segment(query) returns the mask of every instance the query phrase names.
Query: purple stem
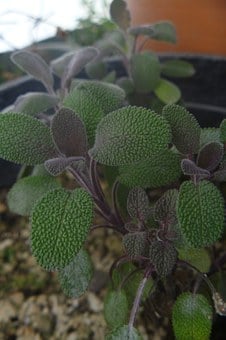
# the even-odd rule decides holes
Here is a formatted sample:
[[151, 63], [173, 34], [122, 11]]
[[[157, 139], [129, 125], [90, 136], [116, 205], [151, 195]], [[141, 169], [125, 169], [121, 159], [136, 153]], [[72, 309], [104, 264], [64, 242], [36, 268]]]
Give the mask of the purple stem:
[[119, 224], [120, 225], [124, 226], [124, 222], [119, 211], [117, 204], [117, 193], [119, 182], [117, 181], [115, 181], [112, 189], [112, 200], [114, 212], [116, 217], [117, 221]]

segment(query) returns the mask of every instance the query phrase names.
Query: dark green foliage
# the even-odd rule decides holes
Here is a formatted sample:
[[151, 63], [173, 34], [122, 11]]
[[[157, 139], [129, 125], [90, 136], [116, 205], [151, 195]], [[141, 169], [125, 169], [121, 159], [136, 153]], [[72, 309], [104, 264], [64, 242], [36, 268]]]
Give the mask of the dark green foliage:
[[122, 165], [131, 164], [142, 160], [143, 159], [150, 158], [152, 154], [160, 151], [166, 149], [167, 145], [170, 141], [171, 135], [169, 127], [165, 119], [158, 115], [154, 112], [140, 107], [129, 106], [110, 113], [102, 119], [97, 128], [95, 144], [93, 148], [89, 152], [90, 156], [100, 163], [107, 165]]
[[36, 205], [33, 210], [31, 218], [32, 229], [31, 232], [31, 246], [33, 255], [35, 256], [38, 263], [44, 268], [48, 270], [52, 270], [61, 269], [68, 265], [80, 250], [87, 236], [92, 220], [93, 214], [92, 201], [88, 193], [83, 189], [76, 189], [73, 191], [67, 191], [63, 189], [56, 189], [46, 194]]
[[167, 191], [159, 198], [154, 207], [154, 216], [155, 220], [160, 222], [161, 224], [168, 225], [175, 224], [176, 222], [176, 205], [178, 194], [178, 190], [174, 189], [171, 189]]
[[47, 159], [57, 157], [57, 152], [51, 137], [50, 131], [48, 127], [38, 120], [25, 114], [11, 113], [0, 114], [0, 133], [1, 137], [0, 152], [0, 156], [7, 160], [12, 161], [16, 163], [30, 165], [43, 164]]
[[174, 266], [175, 266], [177, 258], [177, 252], [173, 245], [170, 242], [166, 241], [153, 241], [150, 246], [149, 251], [149, 256], [150, 260], [153, 264], [158, 275], [162, 277], [164, 277], [168, 275], [172, 272]]
[[124, 290], [116, 291], [114, 291], [110, 290], [107, 294], [104, 301], [104, 316], [109, 328], [114, 329], [124, 325], [127, 321], [128, 313], [129, 311], [127, 298], [125, 293]]
[[185, 340], [189, 339], [196, 340], [208, 340], [211, 332], [212, 310], [211, 306], [206, 298], [202, 294], [182, 293], [177, 299], [174, 305], [172, 319], [173, 323], [173, 327], [175, 335], [177, 340]]
[[186, 181], [181, 185], [179, 193], [177, 209], [177, 214], [180, 227], [188, 245], [195, 247], [203, 247], [211, 244], [217, 241], [222, 234], [224, 226], [224, 202], [220, 192], [213, 184], [205, 180], [204, 180], [195, 185], [192, 181]]
[[136, 187], [131, 190], [130, 191], [127, 200], [127, 208], [128, 212], [132, 219], [133, 218], [137, 218], [138, 220], [143, 221], [147, 220], [150, 214], [150, 208], [149, 201], [148, 197], [146, 193], [142, 188]]
[[121, 29], [126, 30], [130, 25], [130, 14], [127, 8], [125, 1], [121, 0], [113, 0], [110, 6], [110, 12], [111, 18]]
[[223, 157], [224, 151], [222, 144], [217, 142], [211, 142], [202, 147], [202, 148], [199, 152], [197, 159], [197, 165], [210, 171], [214, 171], [221, 161]]
[[105, 338], [105, 340], [142, 340], [142, 337], [140, 336], [135, 328], [133, 328], [130, 330], [128, 326], [125, 325], [123, 326], [113, 330], [112, 332], [107, 334]]
[[60, 283], [63, 290], [66, 295], [70, 297], [77, 298], [84, 293], [87, 289], [92, 278], [93, 272], [93, 266], [88, 253], [83, 249], [81, 249], [71, 262], [67, 266], [60, 270], [58, 274]]
[[224, 143], [226, 142], [226, 119], [225, 119], [221, 122], [220, 127], [220, 140], [223, 144]]
[[145, 232], [133, 232], [126, 234], [123, 238], [123, 244], [125, 248], [125, 251], [128, 256], [132, 258], [135, 258], [141, 256], [148, 256], [148, 250], [147, 233]]

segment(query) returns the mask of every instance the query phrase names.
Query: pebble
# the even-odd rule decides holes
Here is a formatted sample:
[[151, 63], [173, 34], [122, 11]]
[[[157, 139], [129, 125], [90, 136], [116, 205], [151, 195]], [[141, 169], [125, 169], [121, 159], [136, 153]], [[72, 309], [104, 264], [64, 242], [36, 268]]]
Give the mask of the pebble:
[[12, 304], [8, 301], [6, 300], [0, 300], [0, 324], [3, 323], [3, 324], [9, 322], [10, 322], [11, 319], [17, 316], [17, 314], [16, 310]]
[[90, 310], [94, 312], [99, 312], [103, 311], [103, 301], [102, 301], [94, 294], [90, 292], [88, 292], [87, 295], [87, 297], [89, 305]]

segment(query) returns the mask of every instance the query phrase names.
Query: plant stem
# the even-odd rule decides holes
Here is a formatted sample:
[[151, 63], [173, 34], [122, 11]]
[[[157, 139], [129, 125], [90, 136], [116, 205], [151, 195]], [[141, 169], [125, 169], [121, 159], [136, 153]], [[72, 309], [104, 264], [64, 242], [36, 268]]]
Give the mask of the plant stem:
[[113, 209], [118, 222], [120, 225], [124, 225], [124, 222], [118, 209], [117, 202], [117, 191], [119, 183], [116, 179], [116, 181], [114, 183], [112, 190], [112, 197]]

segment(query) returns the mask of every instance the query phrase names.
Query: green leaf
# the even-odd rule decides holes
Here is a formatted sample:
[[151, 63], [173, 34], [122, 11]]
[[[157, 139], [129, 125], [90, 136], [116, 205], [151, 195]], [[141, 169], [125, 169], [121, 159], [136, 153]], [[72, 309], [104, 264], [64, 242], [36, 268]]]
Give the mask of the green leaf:
[[195, 185], [192, 181], [187, 181], [182, 184], [180, 188], [177, 206], [177, 214], [180, 227], [188, 245], [197, 248], [207, 246], [217, 241], [220, 237], [224, 228], [224, 202], [220, 192], [211, 182], [204, 180]]
[[88, 76], [92, 79], [97, 79], [101, 80], [102, 78], [106, 76], [107, 72], [106, 62], [105, 64], [102, 60], [100, 61], [94, 61], [90, 62], [86, 65], [85, 70]]
[[46, 194], [36, 205], [33, 210], [31, 220], [32, 227], [31, 232], [31, 246], [33, 255], [35, 256], [38, 263], [44, 268], [48, 270], [54, 270], [61, 269], [68, 265], [80, 250], [86, 238], [92, 221], [93, 213], [92, 200], [88, 193], [83, 189], [76, 189], [73, 191], [67, 191], [63, 189], [57, 189]]
[[150, 260], [153, 264], [158, 275], [162, 277], [164, 277], [168, 275], [172, 272], [174, 266], [175, 266], [177, 259], [177, 252], [172, 243], [171, 242], [161, 241], [153, 241], [150, 245], [149, 252], [149, 256]]
[[34, 116], [51, 108], [55, 106], [59, 102], [59, 98], [55, 96], [44, 93], [34, 92], [29, 92], [24, 95], [19, 96], [17, 99], [15, 103], [14, 110], [16, 112], [21, 112], [31, 116]]
[[163, 41], [171, 43], [176, 43], [176, 32], [175, 27], [171, 22], [165, 21], [161, 21], [150, 25], [142, 25], [135, 27], [133, 27], [129, 29], [129, 33], [136, 36], [138, 35], [142, 35], [147, 36], [152, 39]]
[[136, 218], [141, 221], [143, 221], [147, 220], [150, 214], [150, 206], [148, 197], [146, 193], [143, 189], [139, 187], [136, 187], [131, 190], [130, 191], [127, 200], [127, 209], [129, 214], [131, 218]]
[[110, 113], [102, 119], [97, 128], [95, 145], [89, 152], [90, 156], [100, 163], [113, 166], [131, 164], [151, 157], [152, 154], [158, 152], [167, 147], [167, 145], [170, 141], [171, 137], [169, 127], [164, 118], [152, 111], [141, 107], [129, 106]]
[[30, 177], [25, 177], [17, 181], [10, 190], [7, 196], [8, 206], [11, 211], [20, 215], [27, 216], [30, 214], [33, 207], [38, 200], [45, 194], [49, 191], [55, 189], [59, 187], [59, 183], [53, 177], [49, 176], [28, 176]]
[[135, 164], [127, 166], [119, 167], [119, 181], [125, 185], [129, 187], [139, 186], [143, 188], [154, 188], [159, 187], [170, 184], [178, 179], [181, 175], [180, 159], [179, 156], [170, 150], [164, 150], [156, 154], [151, 155], [148, 160], [143, 161], [138, 164]]
[[173, 307], [173, 312], [172, 317], [173, 327], [176, 339], [181, 340], [185, 340], [189, 339], [196, 340], [208, 340], [210, 336], [211, 332], [212, 318], [212, 308], [207, 299], [201, 294], [183, 293], [177, 299]]
[[226, 142], [226, 119], [225, 119], [221, 122], [220, 127], [220, 140], [223, 144], [224, 143]]
[[0, 156], [5, 159], [16, 163], [30, 165], [43, 164], [48, 158], [54, 158], [57, 154], [54, 144], [51, 137], [49, 128], [38, 120], [25, 114], [11, 113], [6, 113], [4, 114], [0, 114], [0, 133], [1, 137], [0, 152]]
[[107, 323], [110, 328], [113, 329], [122, 326], [126, 323], [129, 309], [128, 308], [128, 303], [126, 295], [123, 289], [118, 291], [109, 291], [106, 296], [104, 302], [104, 316]]
[[154, 90], [155, 95], [164, 103], [167, 104], [173, 104], [178, 102], [181, 97], [181, 93], [179, 88], [176, 85], [169, 81], [164, 79], [160, 79], [157, 85]]
[[132, 94], [134, 91], [135, 90], [133, 81], [131, 81], [133, 80], [127, 77], [122, 77], [117, 79], [117, 85], [119, 86], [125, 91], [126, 95]]
[[131, 61], [131, 72], [135, 87], [137, 92], [142, 93], [147, 93], [153, 90], [157, 85], [160, 79], [160, 64], [157, 57], [151, 53], [146, 51], [141, 53], [133, 55]]
[[180, 152], [184, 154], [191, 154], [198, 153], [199, 149], [200, 137], [201, 130], [199, 125], [195, 117], [191, 114], [184, 108], [178, 105], [168, 105], [164, 107], [163, 112], [164, 117], [167, 119], [171, 127], [173, 136], [173, 140], [172, 141]]
[[68, 265], [64, 268], [59, 271], [58, 275], [61, 286], [65, 294], [70, 297], [77, 298], [83, 294], [87, 289], [89, 285], [93, 275], [93, 266], [90, 258], [88, 253], [82, 248], [78, 253]]
[[111, 3], [110, 8], [110, 12], [111, 18], [121, 29], [126, 30], [130, 26], [130, 22], [131, 18], [130, 17], [130, 13], [127, 7], [127, 5], [125, 1], [121, 0], [113, 0]]
[[176, 205], [178, 194], [178, 190], [174, 189], [169, 189], [171, 190], [168, 190], [159, 198], [155, 204], [154, 209], [154, 216], [155, 220], [165, 224], [165, 225], [170, 224], [174, 224], [176, 221]]
[[105, 340], [142, 340], [142, 338], [139, 334], [135, 328], [132, 328], [130, 332], [129, 326], [125, 325], [121, 327], [113, 330], [112, 332], [106, 335]]
[[205, 145], [211, 142], [220, 142], [220, 129], [218, 128], [203, 128], [201, 129], [200, 140], [200, 148], [201, 148]]
[[48, 65], [42, 57], [35, 53], [29, 51], [23, 50], [22, 50], [14, 52], [11, 56], [11, 60], [21, 69], [38, 80], [41, 81], [48, 90], [53, 88], [54, 79], [50, 69]]
[[116, 71], [114, 70], [112, 71], [107, 74], [106, 75], [106, 76], [102, 78], [102, 81], [105, 82], [114, 84], [116, 82], [117, 74], [116, 76]]
[[189, 263], [195, 267], [200, 271], [204, 273], [206, 273], [209, 271], [211, 264], [211, 260], [209, 254], [206, 249], [202, 248], [198, 249], [186, 248], [181, 248], [183, 249], [178, 249], [178, 255], [179, 259], [183, 260]]
[[126, 252], [129, 257], [134, 258], [141, 256], [148, 256], [148, 244], [147, 233], [145, 232], [134, 232], [124, 235], [123, 239], [123, 243]]
[[194, 75], [195, 74], [195, 70], [193, 65], [190, 63], [186, 61], [180, 60], [170, 60], [163, 63], [161, 68], [162, 74], [168, 77], [182, 78], [186, 77], [190, 77]]
[[89, 144], [93, 145], [95, 134], [96, 129], [97, 125], [103, 116], [108, 113], [119, 108], [122, 104], [125, 97], [125, 94], [123, 90], [117, 86], [112, 84], [95, 81], [81, 81], [65, 98], [63, 104], [67, 107], [73, 110], [82, 120], [85, 126], [88, 138]]

